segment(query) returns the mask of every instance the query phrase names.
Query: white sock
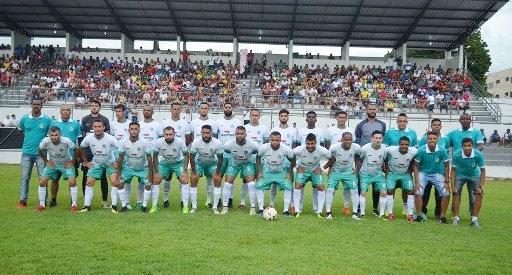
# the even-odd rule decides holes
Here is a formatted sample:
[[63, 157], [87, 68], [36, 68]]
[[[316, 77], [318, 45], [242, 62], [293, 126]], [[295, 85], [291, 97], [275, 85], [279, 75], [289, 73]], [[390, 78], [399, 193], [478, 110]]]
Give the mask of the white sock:
[[347, 189], [343, 189], [343, 203], [344, 207], [347, 207], [348, 208], [350, 204], [351, 196], [351, 190]]
[[43, 186], [39, 186], [38, 192], [39, 194], [39, 205], [44, 207], [45, 206], [46, 196], [46, 186], [42, 187]]
[[90, 208], [93, 197], [93, 187], [87, 186], [85, 187], [84, 202], [84, 206], [89, 206]]
[[231, 193], [231, 189], [233, 185], [233, 184], [226, 182], [224, 184], [223, 194], [222, 192], [223, 202], [222, 200], [223, 207], [228, 207], [228, 204]]
[[327, 213], [331, 212], [332, 202], [333, 204], [334, 192], [334, 188], [328, 188], [327, 191], [325, 198], [326, 204], [326, 211]]
[[126, 193], [125, 195], [126, 190], [123, 188], [124, 189], [119, 189], [118, 187], [118, 195], [121, 202], [121, 206], [124, 207], [125, 207], [127, 203], [126, 202]]
[[125, 197], [125, 201], [126, 203], [130, 203], [131, 191], [132, 188], [131, 183], [126, 183], [124, 188], [125, 192], [124, 191]]
[[160, 185], [152, 185], [151, 189], [152, 195], [151, 193], [152, 199], [152, 207], [156, 207], [158, 203], [160, 187]]
[[360, 195], [359, 197], [360, 213], [361, 215], [365, 215], [366, 199], [367, 198]]
[[303, 187], [302, 189], [294, 189], [294, 195], [293, 193], [294, 199], [293, 197], [295, 205], [300, 207], [296, 207], [295, 211], [298, 213], [302, 212], [301, 211], [301, 209], [300, 204], [301, 206], [302, 191]]
[[292, 191], [286, 191], [285, 189], [284, 194], [284, 212], [289, 211], [290, 203], [291, 203]]
[[142, 205], [143, 207], [147, 207], [148, 202], [150, 197], [151, 197], [151, 190], [148, 190], [144, 189], [143, 194], [143, 198]]
[[313, 209], [314, 213], [317, 213], [318, 199], [318, 190], [315, 188], [312, 189], [312, 193]]
[[229, 198], [233, 199], [234, 197], [234, 192], [235, 186], [233, 183], [230, 188], [232, 188], [228, 191], [230, 191], [230, 195]]
[[408, 215], [413, 215], [414, 207], [415, 202], [414, 195], [407, 195], [407, 211]]
[[277, 184], [273, 184], [271, 185], [270, 194], [270, 205], [273, 206], [275, 205], [275, 201], [277, 194], [278, 190], [278, 186]]
[[[208, 177], [206, 179], [206, 186], [207, 194], [206, 201], [207, 203], [211, 203], [211, 201], [213, 193], [214, 187], [213, 183], [213, 179]], [[196, 191], [196, 199], [197, 197], [197, 189]], [[197, 198], [196, 200], [196, 205], [197, 203]], [[194, 203], [192, 200], [192, 204]], [[191, 191], [192, 192], [192, 188]], [[192, 193], [191, 194], [192, 197]]]
[[392, 195], [387, 195], [386, 198], [386, 209], [389, 214], [393, 213], [394, 200], [394, 196]]
[[[248, 183], [242, 183], [241, 194], [240, 198], [241, 198], [240, 204], [245, 206], [246, 202], [246, 198], [248, 189]], [[249, 198], [251, 199], [251, 197], [249, 194]]]
[[[299, 208], [301, 211], [304, 207], [303, 208], [304, 200], [304, 190], [305, 188], [303, 187], [300, 192], [300, 198], [299, 202], [298, 206], [299, 204]], [[294, 196], [296, 195], [294, 192]], [[294, 201], [295, 203], [295, 198]], [[297, 209], [296, 211], [298, 212]]]
[[112, 186], [111, 189], [111, 193], [110, 191], [111, 197], [111, 205], [117, 207], [118, 197], [118, 187], [116, 187]]
[[178, 185], [179, 187], [180, 201], [183, 202], [182, 191], [183, 184], [182, 186], [181, 182], [180, 181]]
[[217, 209], [218, 202], [221, 197], [221, 193], [222, 193], [221, 187], [214, 187], [213, 196], [213, 200], [212, 207], [213, 209]]
[[254, 190], [256, 191], [256, 195], [258, 204], [259, 210], [263, 210], [264, 206], [264, 190]]
[[317, 191], [317, 197], [318, 195], [317, 202], [318, 202], [317, 207], [317, 213], [323, 213], [323, 210], [326, 197], [326, 193], [325, 190], [323, 191]]
[[384, 215], [386, 206], [387, 199], [386, 195], [385, 197], [379, 196], [379, 216], [383, 216]]
[[[255, 182], [253, 181], [246, 183], [248, 189], [250, 204], [251, 208], [255, 208], [256, 204], [256, 195]], [[245, 201], [245, 197], [243, 200]]]
[[[190, 191], [189, 189], [190, 194], [190, 198], [192, 206], [192, 208], [197, 209], [197, 186], [195, 187], [190, 187]], [[211, 196], [209, 196], [207, 197], [211, 199]]]
[[163, 198], [164, 202], [169, 200], [169, 196], [171, 187], [171, 181], [169, 181], [165, 180], [164, 183], [164, 191]]
[[408, 210], [408, 206], [407, 202], [405, 203], [403, 203], [403, 212], [407, 212]]
[[350, 190], [350, 195], [352, 203], [352, 211], [353, 213], [357, 213], [358, 205], [359, 207], [359, 202], [360, 198], [357, 190]]
[[77, 204], [78, 190], [77, 186], [72, 186], [74, 187], [70, 187], [70, 193], [72, 202], [72, 206], [76, 206]]
[[139, 202], [143, 201], [143, 197], [144, 195], [145, 189], [144, 185], [140, 184], [137, 184], [137, 202]]
[[290, 191], [291, 194], [290, 199], [290, 206], [296, 207], [295, 206], [293, 197], [294, 197], [293, 193], [294, 195], [294, 187], [292, 184], [292, 189]]
[[187, 184], [180, 184], [181, 186], [181, 199], [183, 203], [184, 207], [188, 207], [188, 205], [190, 194], [190, 186]]

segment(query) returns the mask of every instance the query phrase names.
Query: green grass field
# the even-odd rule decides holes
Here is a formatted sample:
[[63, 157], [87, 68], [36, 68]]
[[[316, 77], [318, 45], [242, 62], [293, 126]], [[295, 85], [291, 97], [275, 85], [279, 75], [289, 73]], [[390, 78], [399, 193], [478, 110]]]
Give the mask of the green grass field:
[[[171, 193], [171, 208], [151, 215], [134, 211], [117, 215], [101, 209], [100, 187], [96, 185], [92, 213], [69, 213], [69, 192], [63, 184], [58, 198], [59, 206], [42, 212], [36, 212], [37, 198], [37, 182], [35, 174], [31, 182], [28, 208], [16, 210], [19, 194], [20, 167], [15, 165], [0, 165], [0, 208], [2, 240], [0, 246], [1, 263], [0, 274], [148, 274], [160, 273], [187, 274], [388, 274], [446, 274], [497, 274], [510, 273], [512, 269], [511, 219], [510, 196], [512, 189], [512, 182], [490, 181], [486, 183], [486, 194], [480, 220], [482, 228], [477, 230], [469, 226], [469, 217], [464, 210], [460, 227], [438, 224], [431, 215], [426, 223], [410, 223], [401, 218], [391, 223], [370, 217], [360, 223], [339, 215], [342, 204], [341, 191], [336, 194], [335, 203], [336, 215], [332, 220], [318, 219], [311, 213], [310, 186], [307, 187], [306, 211], [300, 219], [279, 217], [271, 223], [236, 209], [223, 216], [214, 215], [204, 207], [204, 182], [199, 189], [200, 212], [188, 215], [180, 213], [177, 187], [174, 181]], [[282, 194], [279, 194], [276, 208], [282, 212]], [[467, 209], [467, 194], [463, 197], [461, 209]], [[83, 195], [79, 192], [79, 208], [83, 203]], [[396, 202], [396, 213], [401, 213], [401, 206]]]

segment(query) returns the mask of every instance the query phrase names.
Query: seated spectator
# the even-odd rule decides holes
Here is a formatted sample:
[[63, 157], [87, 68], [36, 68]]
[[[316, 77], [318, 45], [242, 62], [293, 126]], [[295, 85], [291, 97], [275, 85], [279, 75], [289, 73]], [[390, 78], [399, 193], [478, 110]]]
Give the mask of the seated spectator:
[[76, 108], [81, 107], [79, 108], [84, 109], [86, 102], [86, 101], [85, 97], [81, 94], [80, 95], [76, 97], [75, 102], [75, 106]]
[[502, 145], [505, 147], [510, 147], [512, 144], [512, 132], [511, 134], [510, 129], [507, 129], [505, 134], [504, 135], [502, 139]]
[[498, 132], [498, 130], [494, 130], [494, 131], [490, 136], [490, 142], [489, 142], [490, 144], [495, 143], [501, 143], [501, 138]]
[[2, 121], [0, 125], [2, 127], [12, 127], [12, 121], [10, 115], [6, 115], [6, 118], [3, 120]]

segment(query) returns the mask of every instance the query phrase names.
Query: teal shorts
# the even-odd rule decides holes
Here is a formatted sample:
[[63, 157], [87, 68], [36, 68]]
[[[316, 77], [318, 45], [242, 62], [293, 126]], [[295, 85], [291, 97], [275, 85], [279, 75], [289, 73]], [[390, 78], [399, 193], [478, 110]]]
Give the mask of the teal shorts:
[[317, 175], [312, 171], [306, 171], [303, 173], [296, 173], [295, 178], [296, 183], [305, 186], [308, 181], [311, 181], [312, 185], [314, 188], [320, 185], [320, 186], [325, 184], [324, 183], [323, 174], [321, 173]]
[[117, 169], [113, 169], [110, 165], [106, 165], [106, 166], [94, 164], [93, 168], [88, 170], [87, 175], [87, 177], [90, 177], [96, 179], [101, 179], [101, 177], [104, 171], [106, 171], [107, 176], [109, 176], [112, 174], [117, 173]]
[[277, 173], [263, 172], [263, 178], [257, 181], [256, 188], [256, 189], [261, 190], [268, 190], [270, 189], [272, 184], [277, 184], [279, 188], [279, 190], [291, 191], [292, 189], [292, 185], [290, 180], [286, 179], [287, 171], [287, 170]]
[[137, 171], [130, 169], [122, 169], [121, 174], [120, 183], [129, 184], [131, 184], [132, 178], [136, 177], [138, 180], [139, 184], [144, 185], [151, 185], [151, 181], [150, 183], [148, 179], [149, 170], [147, 167], [146, 169], [138, 171]]
[[360, 182], [361, 192], [368, 192], [369, 186], [373, 184], [374, 186], [374, 190], [379, 191], [386, 191], [386, 182], [383, 174], [379, 173], [378, 175], [370, 175], [360, 174]]
[[59, 175], [59, 172], [61, 172], [63, 176], [66, 180], [69, 178], [76, 178], [75, 170], [74, 166], [70, 166], [72, 167], [66, 169], [64, 166], [55, 166], [55, 168], [53, 168], [46, 166], [43, 171], [43, 176], [51, 179], [54, 180], [58, 179]]
[[352, 172], [331, 172], [328, 177], [328, 188], [333, 188], [337, 191], [339, 183], [342, 182], [345, 190], [357, 190], [357, 179], [356, 175]]
[[183, 166], [184, 166], [184, 162], [183, 160], [179, 162], [174, 164], [160, 163], [159, 166], [159, 172], [163, 177], [166, 180], [170, 180], [174, 172], [174, 174], [178, 177], [182, 175], [184, 171]]
[[212, 177], [216, 170], [216, 164], [208, 165], [201, 164], [196, 162], [196, 172], [199, 177], [203, 176], [204, 175], [206, 177]]
[[401, 175], [397, 174], [393, 174], [389, 173], [387, 176], [386, 183], [386, 187], [388, 190], [397, 188], [399, 182], [400, 184], [400, 188], [403, 190], [412, 190], [414, 189], [414, 185], [412, 180], [412, 176], [409, 174], [405, 174]]
[[255, 176], [256, 172], [255, 171], [255, 167], [253, 163], [246, 163], [239, 166], [238, 165], [228, 164], [225, 175], [233, 177], [236, 177], [240, 172], [241, 177], [244, 178], [248, 176]]

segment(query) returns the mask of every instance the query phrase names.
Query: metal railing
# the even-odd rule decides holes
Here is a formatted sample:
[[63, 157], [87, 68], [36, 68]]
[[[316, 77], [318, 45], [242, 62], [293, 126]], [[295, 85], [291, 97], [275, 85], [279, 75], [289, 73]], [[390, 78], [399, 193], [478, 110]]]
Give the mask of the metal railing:
[[478, 96], [480, 101], [484, 104], [491, 114], [492, 117], [499, 123], [501, 123], [502, 119], [502, 112], [500, 107], [498, 103], [496, 103], [494, 99], [488, 94], [486, 89], [480, 85], [480, 83], [473, 77], [469, 71], [468, 70], [467, 75], [472, 83], [473, 89], [473, 93]]

